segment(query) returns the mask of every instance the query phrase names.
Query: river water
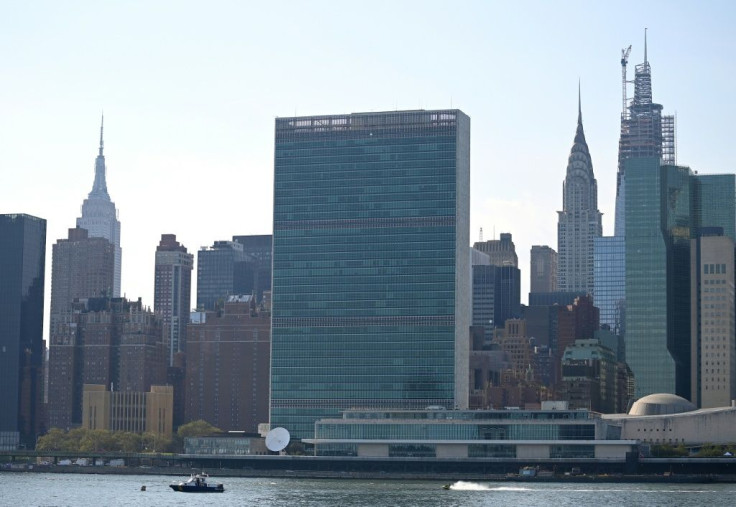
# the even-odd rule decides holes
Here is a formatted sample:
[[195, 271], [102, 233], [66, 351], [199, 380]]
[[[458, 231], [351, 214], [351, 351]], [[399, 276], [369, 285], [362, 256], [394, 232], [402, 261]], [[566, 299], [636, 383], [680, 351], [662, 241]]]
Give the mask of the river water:
[[[210, 506], [305, 507], [328, 506], [351, 507], [416, 507], [435, 506], [462, 507], [487, 506], [633, 506], [719, 506], [736, 504], [736, 484], [599, 484], [454, 482], [450, 490], [443, 490], [441, 482], [431, 481], [319, 480], [243, 478], [224, 478], [215, 480], [226, 485], [223, 494], [190, 494], [175, 492], [168, 487], [173, 478], [169, 476], [104, 475], [24, 473], [0, 473], [0, 505], [9, 506]], [[146, 491], [141, 491], [141, 485], [146, 485]]]

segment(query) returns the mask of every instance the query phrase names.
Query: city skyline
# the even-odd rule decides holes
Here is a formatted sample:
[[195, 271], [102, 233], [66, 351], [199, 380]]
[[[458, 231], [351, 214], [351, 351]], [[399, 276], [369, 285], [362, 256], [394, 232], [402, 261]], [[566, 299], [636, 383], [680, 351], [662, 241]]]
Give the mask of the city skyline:
[[[7, 66], [0, 101], [6, 113], [0, 121], [0, 167], [12, 180], [0, 190], [1, 213], [26, 213], [48, 220], [47, 250], [72, 227], [92, 183], [101, 109], [106, 113], [105, 146], [108, 191], [119, 212], [123, 252], [122, 294], [153, 307], [154, 253], [161, 234], [174, 234], [190, 252], [237, 235], [271, 234], [273, 174], [273, 121], [278, 116], [452, 107], [464, 110], [472, 119], [470, 240], [478, 241], [481, 226], [486, 240], [507, 232], [514, 234], [522, 273], [522, 302], [529, 288], [529, 251], [532, 245], [555, 245], [559, 191], [569, 150], [570, 125], [574, 121], [578, 77], [586, 110], [586, 138], [594, 158], [605, 235], [612, 235], [621, 102], [620, 51], [631, 43], [630, 69], [644, 61], [644, 27], [648, 27], [648, 60], [652, 68], [654, 100], [677, 114], [678, 163], [707, 174], [734, 171], [723, 123], [736, 107], [725, 99], [735, 67], [729, 55], [735, 40], [728, 24], [733, 6], [715, 1], [704, 8], [683, 3], [649, 2], [632, 15], [634, 4], [580, 8], [582, 2], [553, 6], [531, 1], [526, 8], [467, 2], [451, 8], [441, 3], [379, 3], [370, 7], [335, 8], [329, 1], [281, 8], [218, 3], [202, 13], [191, 4], [95, 5], [80, 15], [49, 3], [42, 9], [18, 4], [0, 23]], [[190, 40], [194, 28], [201, 38]], [[436, 72], [445, 65], [452, 73]], [[48, 335], [48, 309], [44, 326]]]

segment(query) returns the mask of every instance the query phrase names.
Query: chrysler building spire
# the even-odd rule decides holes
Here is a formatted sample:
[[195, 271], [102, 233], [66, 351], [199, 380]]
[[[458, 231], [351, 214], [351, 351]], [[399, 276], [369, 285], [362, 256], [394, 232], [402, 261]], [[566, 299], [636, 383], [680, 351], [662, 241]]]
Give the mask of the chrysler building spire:
[[579, 84], [578, 111], [578, 122], [573, 145], [569, 156], [566, 175], [563, 185], [563, 210], [558, 212], [558, 290], [568, 292], [585, 292], [592, 293], [593, 285], [593, 254], [594, 238], [602, 236], [602, 216], [597, 207], [597, 184], [593, 171], [593, 165], [583, 130], [581, 100]]

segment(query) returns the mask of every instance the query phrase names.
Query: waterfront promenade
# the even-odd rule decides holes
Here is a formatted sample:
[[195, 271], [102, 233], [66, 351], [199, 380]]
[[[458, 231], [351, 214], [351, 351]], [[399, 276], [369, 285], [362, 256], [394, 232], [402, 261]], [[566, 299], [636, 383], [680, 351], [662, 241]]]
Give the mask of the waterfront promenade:
[[[545, 459], [469, 458], [444, 459], [432, 458], [382, 458], [261, 455], [257, 456], [96, 453], [81, 453], [18, 451], [1, 451], [0, 456], [0, 471], [22, 471], [62, 473], [188, 475], [191, 470], [217, 470], [217, 476], [251, 477], [403, 479], [510, 480], [529, 480], [516, 477], [522, 467], [535, 467], [543, 473], [531, 480], [540, 481], [555, 480], [574, 481], [607, 480], [639, 482], [648, 478], [653, 481], [679, 481], [689, 477], [694, 480], [736, 482], [736, 457], [700, 458], [643, 458], [631, 455], [628, 460], [602, 459]], [[90, 464], [86, 466], [58, 464], [67, 461], [75, 462], [82, 457]], [[111, 460], [122, 461], [126, 466], [94, 465]]]

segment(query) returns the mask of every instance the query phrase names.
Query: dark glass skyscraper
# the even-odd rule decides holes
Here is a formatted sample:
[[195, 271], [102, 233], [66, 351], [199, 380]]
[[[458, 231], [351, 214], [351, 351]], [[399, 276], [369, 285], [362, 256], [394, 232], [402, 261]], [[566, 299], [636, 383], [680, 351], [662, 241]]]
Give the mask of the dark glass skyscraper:
[[198, 252], [197, 265], [197, 309], [214, 310], [218, 305], [222, 306], [228, 295], [249, 294], [251, 292], [242, 292], [246, 283], [242, 280], [245, 270], [239, 269], [248, 257], [244, 252], [242, 244], [232, 241], [215, 241], [212, 247], [204, 247]]
[[36, 436], [43, 433], [42, 403], [43, 397], [43, 329], [46, 220], [23, 214], [0, 215], [0, 388], [3, 398], [3, 408], [0, 412], [0, 449], [15, 449], [20, 443], [31, 449], [35, 447]]
[[264, 291], [271, 291], [272, 265], [272, 235], [242, 235], [240, 236], [233, 236], [233, 241], [240, 243], [243, 247], [243, 251], [248, 257], [245, 267], [247, 281], [252, 284], [252, 292], [255, 296], [258, 303], [261, 301]]
[[275, 136], [272, 353], [270, 425], [285, 427], [298, 439], [313, 435], [315, 421], [349, 408], [424, 408], [429, 405], [466, 408], [468, 401], [468, 369], [470, 310], [469, 221], [469, 118], [459, 110], [372, 113], [276, 119]]
[[734, 174], [700, 176], [692, 174], [689, 168], [662, 164], [657, 157], [626, 160], [626, 241], [625, 245], [626, 295], [626, 360], [635, 375], [637, 397], [660, 392], [671, 393], [691, 398], [691, 275], [690, 242], [702, 227], [719, 227], [733, 240], [736, 205], [734, 194]]
[[472, 265], [472, 290], [473, 294], [472, 313], [472, 325], [477, 326], [483, 326], [485, 331], [485, 341], [490, 342], [493, 337], [494, 328], [503, 328], [507, 319], [520, 318], [521, 314], [520, 293], [520, 270], [514, 266]]
[[594, 288], [593, 293], [594, 303], [600, 310], [600, 324], [608, 326], [611, 332], [619, 336], [625, 336], [625, 303], [626, 299], [625, 274], [625, 238], [621, 236], [597, 237], [594, 242]]

